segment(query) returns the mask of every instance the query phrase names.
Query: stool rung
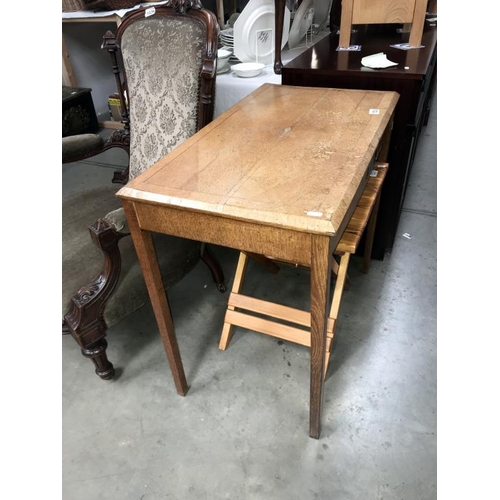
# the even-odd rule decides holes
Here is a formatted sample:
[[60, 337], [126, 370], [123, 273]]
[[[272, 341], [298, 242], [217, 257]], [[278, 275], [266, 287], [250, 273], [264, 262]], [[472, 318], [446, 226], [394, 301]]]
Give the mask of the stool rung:
[[228, 305], [261, 314], [269, 316], [310, 328], [311, 324], [310, 313], [294, 308], [258, 299], [241, 294], [237, 294], [231, 293], [228, 301]]
[[[309, 312], [299, 309], [286, 306], [269, 301], [266, 301], [241, 294], [230, 293], [228, 305], [237, 308], [242, 309], [299, 325], [310, 329], [311, 325], [311, 316]], [[332, 334], [334, 327], [334, 318], [328, 318], [327, 325], [327, 334]], [[225, 321], [231, 323], [226, 319]]]
[[[244, 328], [261, 333], [306, 346], [310, 347], [311, 343], [309, 330], [303, 330], [298, 328], [248, 314], [238, 311], [226, 310], [225, 322], [238, 327]], [[334, 324], [334, 320], [329, 318], [327, 336], [330, 340], [333, 336], [330, 326], [333, 328]]]

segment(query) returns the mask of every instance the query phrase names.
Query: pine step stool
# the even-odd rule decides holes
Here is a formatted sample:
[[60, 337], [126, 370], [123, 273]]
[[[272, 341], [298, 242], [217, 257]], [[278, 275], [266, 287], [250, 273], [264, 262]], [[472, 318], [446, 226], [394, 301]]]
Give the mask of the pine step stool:
[[[219, 349], [224, 350], [228, 347], [234, 327], [240, 327], [310, 347], [310, 335], [311, 321], [309, 312], [248, 296], [241, 293], [249, 257], [275, 274], [280, 268], [272, 257], [240, 252], [231, 292], [229, 298], [219, 345]], [[330, 355], [343, 292], [349, 285], [347, 271], [351, 254], [355, 253], [362, 236], [366, 229], [366, 237], [362, 265], [362, 272], [368, 273], [382, 185], [387, 174], [388, 163], [375, 163], [359, 202], [345, 230], [332, 258], [332, 272], [336, 275], [336, 279], [327, 326], [327, 337], [325, 357], [325, 377], [327, 372]], [[301, 328], [278, 322], [284, 321], [300, 326]], [[336, 261], [335, 256], [340, 257], [340, 263]], [[285, 264], [294, 265], [294, 263], [286, 262]]]

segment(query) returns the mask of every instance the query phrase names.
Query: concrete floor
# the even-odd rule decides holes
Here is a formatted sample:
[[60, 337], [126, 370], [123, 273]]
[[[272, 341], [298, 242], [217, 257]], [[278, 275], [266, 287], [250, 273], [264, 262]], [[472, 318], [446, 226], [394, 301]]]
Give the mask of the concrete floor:
[[[326, 499], [355, 500], [431, 500], [437, 498], [436, 382], [437, 290], [437, 144], [435, 107], [421, 137], [394, 246], [383, 261], [373, 261], [368, 276], [360, 272], [360, 258], [353, 257], [350, 266], [351, 289], [344, 294], [325, 391], [322, 435], [318, 441], [308, 436], [309, 386], [309, 349], [238, 328], [227, 352], [217, 349], [227, 297], [217, 291], [203, 263], [168, 293], [190, 390], [184, 399], [176, 393], [152, 311], [148, 305], [108, 331], [108, 354], [118, 373], [112, 381], [101, 381], [70, 336], [62, 336], [62, 492], [64, 500], [170, 499], [293, 500]], [[245, 292], [304, 309], [308, 308], [309, 279], [307, 271], [287, 267], [274, 276], [251, 264]], [[107, 153], [85, 166], [86, 172], [77, 165], [63, 165], [63, 189], [68, 190], [98, 182], [109, 182], [115, 164], [122, 165], [124, 160]], [[230, 286], [237, 259], [236, 250], [214, 247]]]

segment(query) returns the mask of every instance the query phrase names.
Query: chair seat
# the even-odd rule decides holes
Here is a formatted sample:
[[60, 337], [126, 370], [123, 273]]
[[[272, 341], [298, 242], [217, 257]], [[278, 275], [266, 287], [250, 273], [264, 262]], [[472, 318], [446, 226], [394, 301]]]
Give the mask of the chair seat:
[[[71, 306], [71, 298], [82, 285], [90, 284], [102, 271], [103, 253], [92, 241], [87, 228], [89, 221], [94, 221], [121, 206], [120, 200], [115, 196], [119, 186], [111, 184], [63, 198], [62, 211], [62, 227], [64, 236], [62, 252], [63, 256], [62, 277], [63, 288], [62, 293], [62, 315], [67, 314]], [[109, 328], [148, 302], [149, 298], [132, 240], [129, 235], [120, 240], [119, 247], [122, 260], [122, 269], [117, 287], [109, 299], [104, 312], [104, 320]], [[201, 246], [200, 242], [158, 234], [153, 236], [166, 289], [171, 287], [196, 266], [200, 258]], [[82, 205], [86, 207], [85, 211], [78, 210]]]

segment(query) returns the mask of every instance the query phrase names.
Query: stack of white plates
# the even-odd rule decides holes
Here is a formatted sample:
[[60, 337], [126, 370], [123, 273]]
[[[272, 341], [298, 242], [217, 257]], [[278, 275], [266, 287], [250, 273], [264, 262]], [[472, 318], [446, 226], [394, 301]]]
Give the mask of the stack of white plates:
[[233, 28], [226, 28], [228, 29], [220, 30], [219, 35], [219, 43], [220, 41], [219, 48], [221, 48], [230, 51], [232, 54], [229, 59], [229, 63], [233, 64], [241, 62], [234, 54], [234, 43]]
[[227, 29], [221, 30], [219, 33], [219, 37], [221, 46], [232, 51], [234, 46], [234, 43], [233, 28], [229, 28]]

